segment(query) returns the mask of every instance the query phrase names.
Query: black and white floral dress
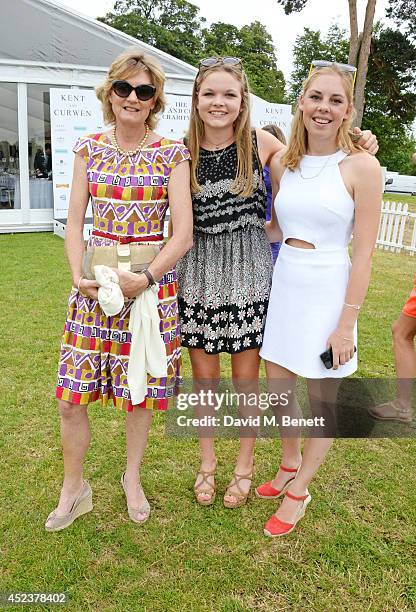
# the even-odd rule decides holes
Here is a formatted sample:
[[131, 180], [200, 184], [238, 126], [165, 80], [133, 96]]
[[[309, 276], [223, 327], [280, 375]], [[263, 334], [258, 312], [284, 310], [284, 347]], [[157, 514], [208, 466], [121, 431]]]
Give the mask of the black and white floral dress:
[[194, 241], [193, 248], [177, 263], [178, 295], [182, 345], [191, 348], [202, 348], [208, 353], [213, 354], [221, 352], [236, 353], [261, 346], [273, 270], [271, 252], [264, 228], [267, 199], [261, 164], [258, 158], [256, 136], [253, 130], [253, 157], [254, 187], [252, 196], [242, 197], [231, 192], [232, 185], [237, 171], [237, 151], [235, 143], [219, 151], [210, 151], [201, 149], [198, 170], [198, 180], [202, 190], [193, 195]]

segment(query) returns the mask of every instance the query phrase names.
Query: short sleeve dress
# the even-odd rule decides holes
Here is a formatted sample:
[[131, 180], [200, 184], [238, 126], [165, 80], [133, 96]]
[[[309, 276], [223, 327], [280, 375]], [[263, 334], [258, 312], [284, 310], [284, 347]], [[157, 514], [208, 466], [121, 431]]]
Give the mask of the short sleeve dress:
[[[96, 245], [112, 245], [120, 238], [140, 237], [140, 242], [163, 245], [163, 225], [168, 203], [168, 185], [170, 174], [176, 165], [191, 158], [184, 144], [163, 138], [145, 147], [132, 157], [119, 153], [104, 132], [79, 138], [73, 150], [86, 160], [89, 190], [93, 211], [93, 232], [88, 243]], [[115, 316], [106, 316], [101, 309], [98, 301], [81, 295], [76, 288], [72, 288], [69, 299], [67, 316], [61, 346], [56, 397], [75, 404], [85, 405], [100, 398], [104, 406], [111, 397], [116, 407], [129, 411], [133, 410], [127, 380], [131, 335], [129, 331], [129, 318], [134, 299], [128, 300], [120, 313]], [[180, 378], [181, 360], [181, 347], [179, 331], [176, 272], [173, 268], [159, 280], [159, 300], [160, 332], [166, 348], [168, 371], [166, 378], [148, 378], [148, 393], [140, 407], [161, 410], [166, 409]]]
[[198, 169], [198, 180], [202, 190], [192, 195], [194, 227], [193, 246], [177, 264], [182, 345], [191, 348], [202, 348], [208, 354], [226, 352], [232, 354], [262, 346], [263, 333], [269, 297], [273, 267], [270, 246], [264, 230], [267, 199], [261, 164], [258, 157], [256, 136], [253, 130], [253, 193], [246, 198], [232, 192], [232, 188], [237, 171], [238, 157], [235, 143], [219, 151], [200, 150]]

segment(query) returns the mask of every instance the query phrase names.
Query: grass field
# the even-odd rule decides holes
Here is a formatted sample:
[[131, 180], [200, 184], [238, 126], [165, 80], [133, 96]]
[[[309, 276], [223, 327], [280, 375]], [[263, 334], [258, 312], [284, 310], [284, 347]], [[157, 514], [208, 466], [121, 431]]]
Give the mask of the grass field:
[[[140, 528], [128, 520], [119, 480], [124, 460], [123, 416], [112, 408], [102, 409], [98, 403], [89, 407], [94, 437], [84, 471], [94, 491], [94, 511], [60, 534], [46, 534], [43, 521], [56, 504], [62, 473], [58, 423], [54, 391], [59, 342], [65, 316], [69, 276], [63, 253], [63, 241], [50, 234], [0, 236], [0, 252], [3, 263], [2, 288], [1, 398], [0, 483], [2, 494], [0, 591], [67, 591], [70, 597], [69, 610], [148, 611], [210, 610], [223, 612], [262, 611], [400, 611], [416, 609], [416, 442], [405, 439], [337, 440], [311, 488], [312, 502], [298, 529], [285, 539], [270, 541], [263, 536], [262, 527], [276, 505], [251, 497], [247, 506], [234, 511], [223, 508], [221, 494], [230, 478], [238, 442], [218, 440], [218, 496], [214, 506], [206, 509], [193, 502], [192, 486], [198, 465], [198, 449], [196, 440], [176, 440], [164, 436], [164, 414], [155, 416], [141, 478], [153, 510], [150, 520]], [[409, 256], [376, 251], [370, 292], [360, 318], [360, 374], [367, 377], [394, 376], [390, 330], [412, 285], [416, 260]], [[279, 442], [260, 439], [256, 448], [257, 484], [271, 477], [280, 459]], [[189, 374], [189, 362], [185, 354], [185, 373]], [[224, 360], [224, 373], [230, 365]]]

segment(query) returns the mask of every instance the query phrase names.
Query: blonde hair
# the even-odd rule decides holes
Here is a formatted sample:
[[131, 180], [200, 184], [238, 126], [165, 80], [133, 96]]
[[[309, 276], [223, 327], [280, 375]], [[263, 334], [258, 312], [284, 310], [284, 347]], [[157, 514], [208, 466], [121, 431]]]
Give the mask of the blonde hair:
[[157, 114], [164, 111], [166, 103], [165, 95], [163, 90], [165, 81], [165, 76], [162, 68], [159, 63], [150, 56], [146, 54], [139, 48], [134, 46], [127, 49], [114, 60], [111, 65], [104, 83], [96, 88], [96, 94], [102, 105], [105, 124], [115, 125], [115, 117], [110, 100], [112, 85], [113, 80], [124, 80], [132, 77], [139, 72], [144, 70], [149, 72], [152, 83], [156, 88], [154, 97], [156, 105], [152, 108], [146, 121], [150, 129], [154, 129], [158, 120]]
[[269, 124], [267, 125], [262, 127], [261, 129], [271, 134], [281, 142], [282, 144], [286, 145], [286, 139], [284, 134], [280, 127], [275, 124]]
[[[288, 147], [281, 160], [282, 165], [291, 170], [296, 169], [299, 165], [301, 157], [306, 154], [308, 141], [308, 135], [303, 120], [303, 113], [298, 104], [292, 123], [291, 133]], [[353, 79], [351, 74], [342, 70], [334, 64], [330, 66], [319, 68], [314, 68], [303, 84], [302, 91], [302, 95], [304, 95], [315, 79], [322, 74], [338, 75], [341, 78], [349, 107], [353, 104]], [[355, 114], [354, 108], [349, 117], [344, 120], [337, 133], [337, 147], [347, 152], [354, 150], [361, 150], [361, 148], [353, 142], [348, 132], [352, 124]]]
[[240, 112], [234, 124], [234, 133], [237, 151], [237, 171], [231, 191], [244, 197], [251, 195], [253, 190], [253, 147], [250, 120], [250, 95], [247, 77], [241, 65], [220, 64], [212, 67], [201, 68], [194, 82], [192, 94], [192, 104], [189, 128], [187, 138], [187, 143], [191, 156], [191, 189], [193, 193], [200, 191], [201, 187], [198, 182], [197, 175], [200, 153], [201, 142], [204, 134], [204, 126], [197, 109], [197, 100], [200, 87], [206, 76], [212, 73], [221, 71], [229, 73], [240, 82], [242, 98]]

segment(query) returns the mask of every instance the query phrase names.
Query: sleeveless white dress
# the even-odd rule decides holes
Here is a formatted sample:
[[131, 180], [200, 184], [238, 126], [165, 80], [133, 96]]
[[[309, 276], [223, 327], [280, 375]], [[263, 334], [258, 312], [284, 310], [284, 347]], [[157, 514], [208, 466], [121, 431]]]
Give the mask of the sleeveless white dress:
[[[309, 378], [346, 377], [357, 370], [357, 354], [348, 362], [335, 370], [325, 368], [319, 356], [324, 351], [330, 334], [336, 329], [343, 307], [351, 266], [348, 249], [354, 223], [354, 202], [346, 188], [339, 169], [339, 164], [347, 154], [340, 150], [329, 156], [303, 156], [299, 168], [293, 171], [286, 169], [281, 179], [279, 192], [274, 203], [278, 221], [283, 234], [282, 244], [274, 270], [262, 348], [260, 354], [263, 359], [276, 363], [297, 374]], [[296, 238], [313, 244], [316, 249], [302, 249], [285, 244], [288, 238]], [[355, 325], [354, 340], [357, 347], [357, 331]]]

